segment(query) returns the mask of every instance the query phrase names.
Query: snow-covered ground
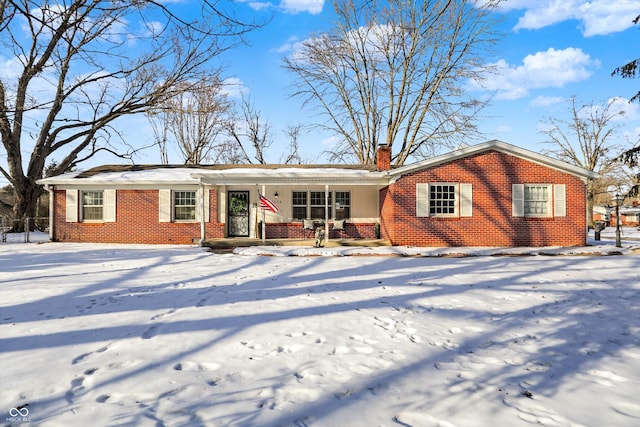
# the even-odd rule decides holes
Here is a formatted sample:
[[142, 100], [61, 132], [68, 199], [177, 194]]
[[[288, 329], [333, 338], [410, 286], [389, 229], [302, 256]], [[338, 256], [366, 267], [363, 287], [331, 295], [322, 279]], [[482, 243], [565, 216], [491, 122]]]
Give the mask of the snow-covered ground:
[[[614, 248], [610, 227], [594, 245], [570, 250], [530, 248], [511, 253], [480, 248], [452, 252], [409, 248], [325, 248], [246, 248], [234, 254], [212, 254], [198, 247], [38, 243], [22, 243], [21, 236], [9, 236], [9, 242], [0, 245], [0, 424], [51, 426], [442, 426], [639, 426], [640, 420], [640, 256], [631, 252], [640, 245], [638, 231], [625, 228], [622, 250]], [[335, 255], [386, 255], [390, 253], [422, 256], [339, 256]], [[46, 240], [46, 236], [32, 234], [31, 241]], [[472, 257], [440, 256], [465, 252]], [[314, 256], [261, 256], [255, 254]], [[519, 254], [534, 256], [486, 256]]]

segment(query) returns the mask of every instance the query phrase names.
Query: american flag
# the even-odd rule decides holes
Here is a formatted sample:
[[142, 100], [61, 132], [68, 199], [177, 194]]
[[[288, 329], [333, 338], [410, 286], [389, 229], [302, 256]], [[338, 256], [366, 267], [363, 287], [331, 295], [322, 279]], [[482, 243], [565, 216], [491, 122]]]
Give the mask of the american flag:
[[259, 204], [260, 208], [264, 209], [269, 210], [275, 213], [279, 211], [279, 207], [273, 202], [259, 193]]

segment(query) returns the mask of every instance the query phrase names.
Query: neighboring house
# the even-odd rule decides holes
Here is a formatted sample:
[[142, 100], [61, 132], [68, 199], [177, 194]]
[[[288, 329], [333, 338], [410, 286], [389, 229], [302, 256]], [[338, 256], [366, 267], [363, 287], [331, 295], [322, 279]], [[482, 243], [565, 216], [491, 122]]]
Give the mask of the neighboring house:
[[[55, 241], [147, 243], [191, 243], [217, 238], [245, 237], [252, 238], [311, 238], [315, 226], [325, 227], [328, 238], [383, 238], [395, 245], [428, 246], [573, 246], [586, 244], [586, 182], [597, 174], [500, 141], [493, 140], [407, 166], [391, 168], [389, 147], [380, 146], [377, 166], [340, 165], [221, 165], [192, 167], [178, 166], [105, 166], [40, 180], [50, 193], [51, 239]], [[271, 200], [280, 208], [277, 212], [263, 211], [258, 206], [260, 193]], [[310, 230], [304, 228], [305, 223], [304, 219], [316, 221]]]
[[[634, 202], [634, 204], [629, 206], [619, 206], [620, 224], [622, 226], [640, 226], [640, 206]], [[594, 206], [594, 210], [593, 219], [603, 221], [609, 226], [616, 227], [616, 210], [615, 206]]]
[[[619, 210], [620, 220], [620, 226], [640, 226], [640, 207], [636, 206], [620, 206]], [[616, 221], [615, 208], [612, 208], [611, 213], [611, 218], [609, 222], [611, 226], [616, 226]]]
[[[615, 212], [615, 207], [596, 205], [593, 208], [593, 221], [602, 221], [607, 224], [611, 224], [612, 217]], [[612, 224], [615, 226], [615, 223]]]

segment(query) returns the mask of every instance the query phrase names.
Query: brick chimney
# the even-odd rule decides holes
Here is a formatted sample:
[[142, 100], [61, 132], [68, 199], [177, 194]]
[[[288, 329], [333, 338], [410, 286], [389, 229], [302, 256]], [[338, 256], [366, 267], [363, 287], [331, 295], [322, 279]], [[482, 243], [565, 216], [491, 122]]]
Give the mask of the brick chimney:
[[391, 169], [391, 148], [385, 143], [379, 143], [377, 147], [377, 160], [376, 162], [378, 171], [387, 171]]

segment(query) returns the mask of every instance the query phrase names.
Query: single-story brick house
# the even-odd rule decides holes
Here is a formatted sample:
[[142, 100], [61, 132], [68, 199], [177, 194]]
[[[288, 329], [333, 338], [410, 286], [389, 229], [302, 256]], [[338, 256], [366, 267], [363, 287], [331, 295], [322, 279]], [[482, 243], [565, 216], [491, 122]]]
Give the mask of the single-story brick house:
[[[304, 225], [324, 226], [328, 238], [383, 238], [395, 245], [428, 246], [573, 246], [586, 244], [586, 182], [598, 176], [593, 172], [499, 141], [493, 140], [402, 167], [391, 167], [389, 148], [381, 145], [376, 166], [348, 165], [279, 165], [145, 166], [135, 165], [105, 166], [39, 180], [50, 193], [50, 236], [53, 241], [145, 243], [190, 243], [216, 238], [310, 238], [314, 232]], [[280, 208], [277, 212], [265, 211], [258, 206], [261, 193]]]

